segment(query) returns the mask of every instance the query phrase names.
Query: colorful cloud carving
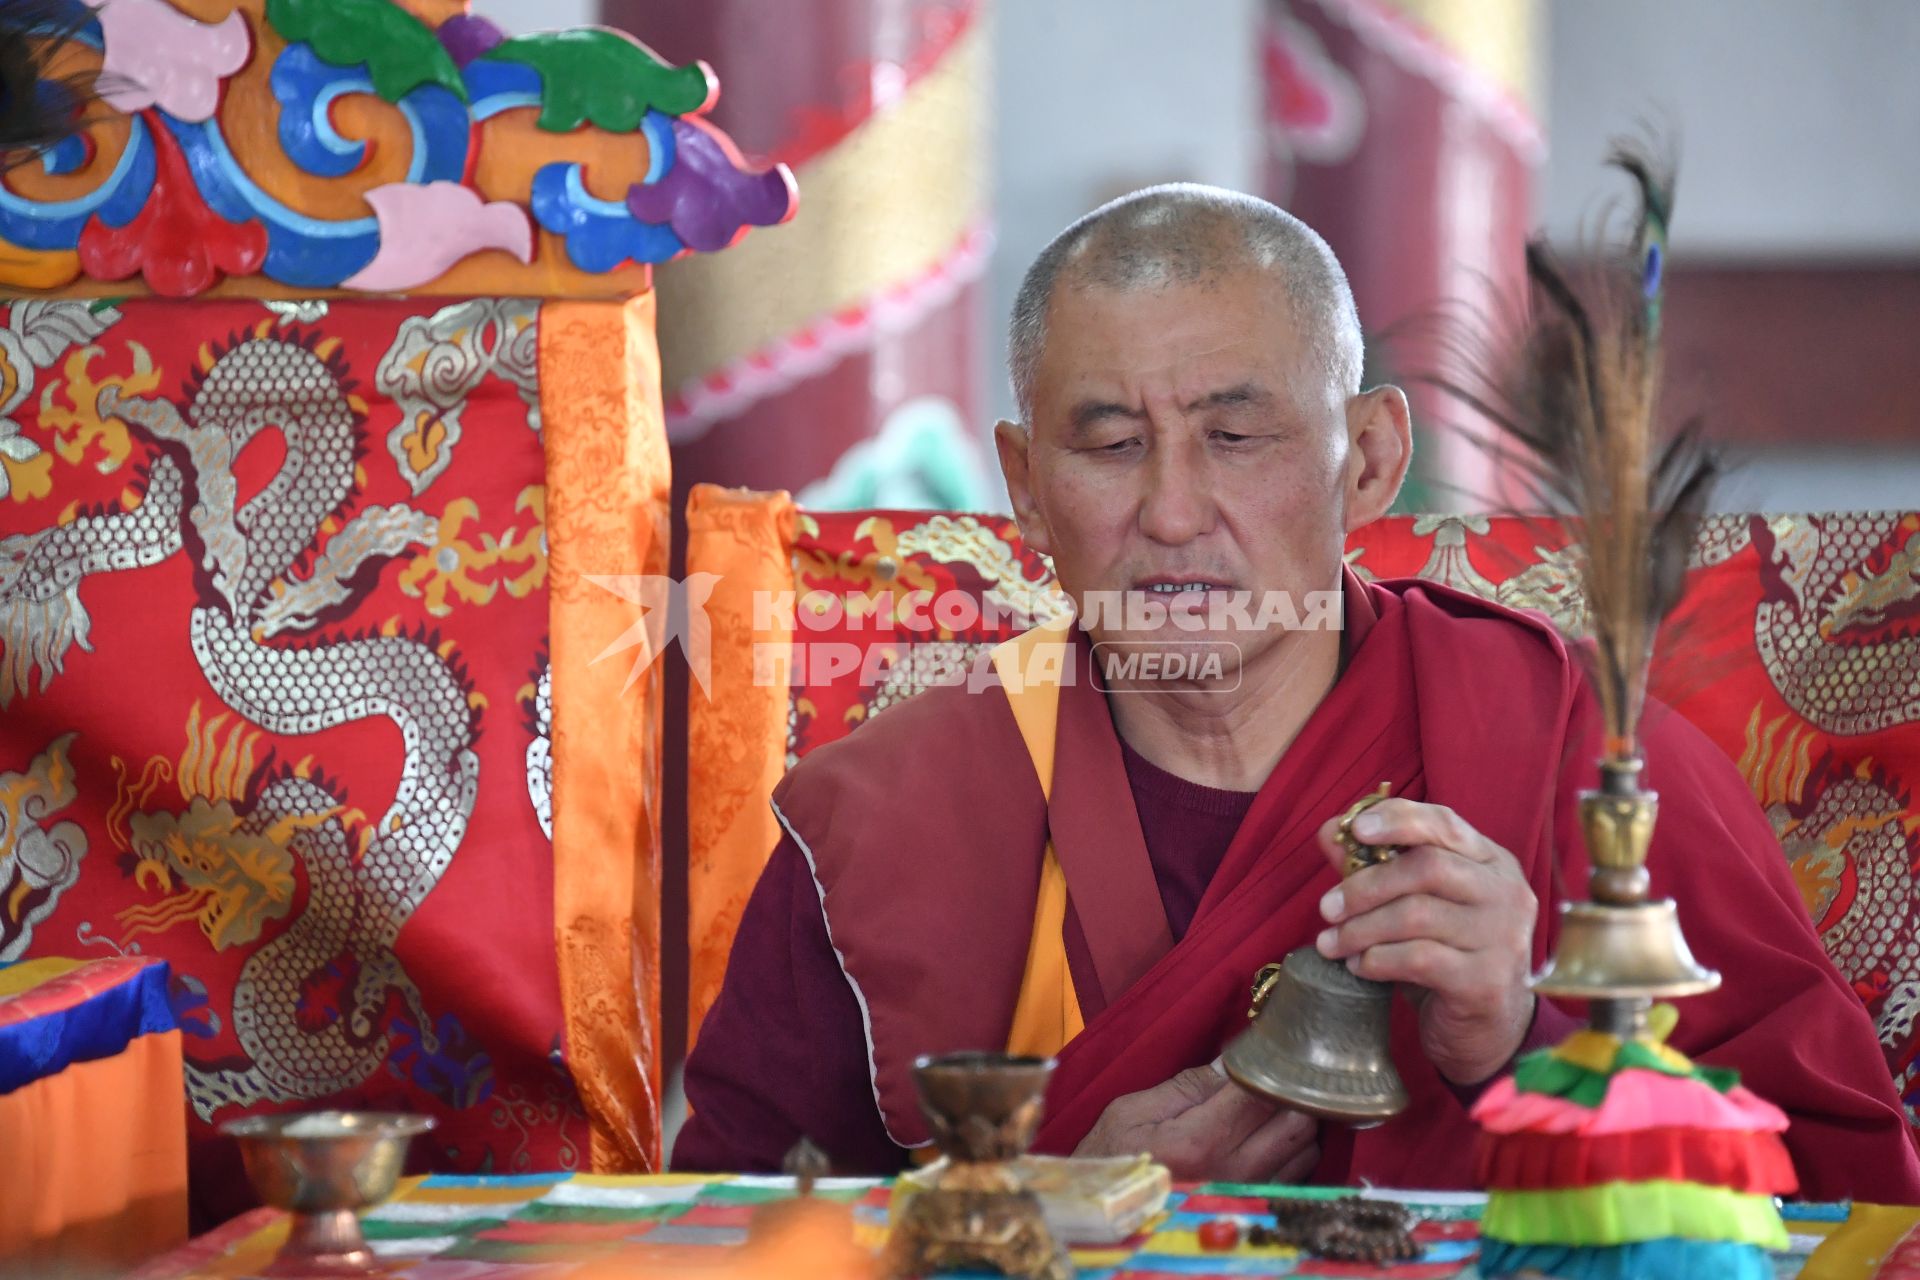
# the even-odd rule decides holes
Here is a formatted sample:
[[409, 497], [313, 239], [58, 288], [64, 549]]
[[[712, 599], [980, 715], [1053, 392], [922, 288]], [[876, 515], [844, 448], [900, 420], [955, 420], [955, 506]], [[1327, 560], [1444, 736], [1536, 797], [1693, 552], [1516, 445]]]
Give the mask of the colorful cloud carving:
[[244, 16], [236, 11], [217, 24], [204, 24], [180, 12], [165, 0], [87, 0], [96, 10], [105, 49], [102, 68], [110, 86], [102, 95], [111, 107], [130, 113], [155, 106], [182, 120], [198, 122], [210, 118], [219, 105], [222, 81], [246, 65], [252, 42]]
[[[13, 249], [40, 255], [38, 281], [64, 284], [76, 270], [114, 281], [138, 275], [156, 292], [175, 297], [200, 293], [228, 275], [258, 274], [292, 288], [402, 291], [429, 285], [470, 254], [499, 248], [522, 262], [555, 250], [533, 235], [534, 223], [555, 236], [572, 267], [594, 274], [726, 247], [747, 229], [790, 218], [797, 198], [788, 171], [750, 172], [724, 135], [701, 119], [718, 93], [706, 64], [671, 65], [628, 36], [602, 27], [508, 37], [485, 19], [459, 13], [433, 27], [393, 0], [244, 0], [219, 23], [199, 23], [168, 0], [84, 0], [96, 14], [79, 38], [103, 50], [103, 66], [125, 80], [111, 100], [135, 116], [121, 146], [75, 144], [51, 149], [39, 161], [47, 172], [96, 177], [94, 189], [52, 201], [0, 186], [0, 256]], [[530, 195], [508, 200], [476, 178], [494, 117], [535, 108], [539, 130], [555, 136], [588, 129], [630, 142], [647, 172], [622, 198], [602, 199], [588, 192], [582, 167], [557, 145], [535, 172]], [[280, 109], [275, 129], [226, 129], [221, 110], [226, 81], [270, 53], [269, 82]], [[406, 142], [341, 132], [333, 113], [342, 99], [369, 94], [393, 105], [407, 125]], [[405, 178], [370, 190], [354, 181], [382, 146], [406, 146]], [[337, 181], [372, 212], [309, 212], [299, 205]], [[311, 179], [309, 186], [261, 185], [254, 173], [290, 167]]]
[[509, 201], [485, 202], [472, 188], [445, 181], [421, 185], [397, 183], [374, 188], [364, 197], [375, 212], [379, 227], [379, 249], [371, 263], [342, 282], [343, 287], [383, 292], [402, 291], [433, 280], [469, 254], [491, 248], [503, 249], [522, 263], [531, 261], [533, 249], [532, 227], [525, 209]]

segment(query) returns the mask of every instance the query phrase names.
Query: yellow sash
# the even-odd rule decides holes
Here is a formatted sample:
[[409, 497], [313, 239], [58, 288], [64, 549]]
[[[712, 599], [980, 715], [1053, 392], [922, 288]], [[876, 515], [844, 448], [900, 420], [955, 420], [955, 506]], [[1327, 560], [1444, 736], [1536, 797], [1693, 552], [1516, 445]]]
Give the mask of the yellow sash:
[[[1083, 1029], [1084, 1022], [1067, 961], [1063, 938], [1068, 886], [1050, 839], [1045, 848], [1029, 950], [1008, 1041], [1009, 1053], [1053, 1057]], [[1054, 769], [1061, 673], [1073, 659], [1069, 620], [1034, 628], [994, 648], [993, 664], [1037, 773], [1044, 797], [1050, 800]]]

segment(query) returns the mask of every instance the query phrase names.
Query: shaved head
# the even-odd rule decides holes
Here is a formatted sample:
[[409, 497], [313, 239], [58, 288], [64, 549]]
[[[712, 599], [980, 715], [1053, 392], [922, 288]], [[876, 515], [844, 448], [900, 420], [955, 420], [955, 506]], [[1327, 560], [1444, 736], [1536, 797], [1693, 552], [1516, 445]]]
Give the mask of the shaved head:
[[1192, 184], [1171, 184], [1143, 189], [1108, 203], [1068, 227], [1043, 250], [1027, 271], [1015, 301], [1009, 332], [1009, 373], [1023, 421], [1032, 422], [1034, 377], [1046, 339], [1048, 309], [1058, 289], [1154, 290], [1177, 284], [1202, 284], [1251, 271], [1267, 273], [1290, 302], [1296, 324], [1312, 345], [1314, 372], [1325, 379], [1329, 394], [1342, 402], [1359, 391], [1363, 353], [1360, 323], [1345, 273], [1327, 243], [1304, 222], [1262, 199], [1222, 189]]

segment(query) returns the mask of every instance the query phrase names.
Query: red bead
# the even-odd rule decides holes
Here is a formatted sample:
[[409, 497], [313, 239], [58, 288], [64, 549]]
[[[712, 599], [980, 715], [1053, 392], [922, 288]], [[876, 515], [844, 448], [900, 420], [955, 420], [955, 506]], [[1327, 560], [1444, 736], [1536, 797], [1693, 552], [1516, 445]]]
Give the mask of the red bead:
[[1203, 1250], [1210, 1252], [1224, 1252], [1233, 1250], [1240, 1242], [1240, 1228], [1237, 1222], [1230, 1218], [1214, 1218], [1200, 1225], [1197, 1231], [1198, 1243]]

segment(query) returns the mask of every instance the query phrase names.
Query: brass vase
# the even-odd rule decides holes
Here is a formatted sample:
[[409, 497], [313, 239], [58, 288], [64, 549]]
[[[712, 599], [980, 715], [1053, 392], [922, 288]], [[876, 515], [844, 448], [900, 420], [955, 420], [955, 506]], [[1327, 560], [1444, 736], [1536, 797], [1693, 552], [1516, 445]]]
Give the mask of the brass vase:
[[1590, 1022], [1597, 1029], [1627, 1038], [1645, 1033], [1647, 1015], [1654, 1001], [1708, 992], [1720, 986], [1721, 975], [1696, 963], [1681, 931], [1674, 903], [1668, 899], [1652, 900], [1645, 863], [1657, 814], [1658, 795], [1638, 789], [1640, 761], [1631, 757], [1602, 760], [1600, 789], [1581, 793], [1580, 814], [1592, 869], [1589, 884], [1590, 901], [1561, 904], [1560, 932], [1554, 954], [1532, 985], [1541, 996], [1590, 1001]]

